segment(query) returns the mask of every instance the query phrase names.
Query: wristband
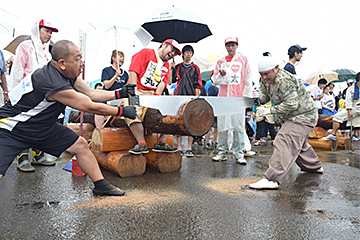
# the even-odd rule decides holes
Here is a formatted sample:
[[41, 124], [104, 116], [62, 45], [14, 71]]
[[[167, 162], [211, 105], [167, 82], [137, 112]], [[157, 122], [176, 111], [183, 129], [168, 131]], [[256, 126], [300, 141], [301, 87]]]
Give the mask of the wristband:
[[2, 92], [7, 94], [8, 92], [9, 91], [4, 91]]
[[161, 95], [154, 92], [153, 96], [154, 95], [158, 96]]
[[115, 93], [115, 99], [120, 99], [121, 98], [120, 95], [120, 90], [116, 90], [114, 91]]
[[121, 116], [123, 112], [123, 108], [121, 107], [117, 107], [118, 109], [117, 114], [114, 116]]

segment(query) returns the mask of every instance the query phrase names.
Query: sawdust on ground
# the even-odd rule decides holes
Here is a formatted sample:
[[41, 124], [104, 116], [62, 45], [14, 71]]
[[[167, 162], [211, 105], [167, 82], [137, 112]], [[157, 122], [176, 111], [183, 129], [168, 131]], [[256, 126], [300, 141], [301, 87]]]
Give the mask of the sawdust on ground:
[[[162, 204], [176, 201], [180, 199], [185, 199], [183, 194], [179, 192], [170, 190], [170, 191], [155, 193], [157, 192], [150, 192], [139, 190], [129, 190], [131, 191], [126, 191], [126, 195], [122, 197], [97, 197], [92, 200], [76, 206], [76, 208], [82, 209], [89, 208], [106, 208], [120, 206], [137, 206], [144, 209], [151, 206], [155, 204]], [[67, 210], [72, 210], [72, 208]]]
[[[122, 197], [97, 197], [92, 200], [76, 206], [67, 210], [72, 210], [75, 208], [81, 209], [92, 208], [108, 208], [120, 206], [136, 206], [141, 209], [145, 209], [150, 207], [156, 204], [164, 204], [172, 202], [186, 199], [183, 193], [176, 191], [172, 190], [168, 190], [163, 192], [152, 192], [140, 190], [130, 190], [126, 191], [126, 195]], [[242, 194], [242, 195], [250, 193], [248, 190], [248, 185], [252, 183], [256, 182], [260, 179], [217, 179], [203, 185], [206, 188], [228, 194]]]
[[218, 179], [204, 185], [204, 187], [214, 190], [224, 193], [235, 194], [242, 194], [246, 193], [245, 189], [249, 189], [248, 186], [250, 184], [259, 181], [259, 179]]

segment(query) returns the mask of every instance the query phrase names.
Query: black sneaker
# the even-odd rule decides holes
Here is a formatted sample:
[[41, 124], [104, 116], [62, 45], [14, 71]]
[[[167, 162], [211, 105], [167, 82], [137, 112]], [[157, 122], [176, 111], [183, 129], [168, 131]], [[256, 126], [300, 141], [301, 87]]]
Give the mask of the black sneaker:
[[205, 149], [210, 150], [214, 149], [213, 148], [213, 147], [211, 143], [206, 143], [205, 145]]
[[193, 152], [191, 150], [187, 150], [185, 153], [185, 156], [188, 157], [194, 157], [195, 156]]
[[38, 151], [40, 150], [33, 149], [32, 152], [32, 163], [40, 165], [49, 166], [53, 166], [55, 165], [55, 161], [51, 161], [46, 158], [43, 151]]
[[21, 154], [17, 156], [17, 167], [20, 171], [27, 172], [34, 172], [35, 170], [35, 169], [29, 162], [28, 157], [28, 153], [26, 152], [27, 153], [22, 152]]
[[184, 152], [182, 150], [178, 150], [182, 157], [184, 154]]
[[167, 152], [169, 153], [179, 151], [176, 148], [170, 147], [171, 146], [164, 142], [159, 142], [157, 143], [156, 143], [152, 149], [155, 152]]
[[148, 147], [145, 143], [145, 145], [136, 144], [138, 145], [134, 145], [136, 146], [128, 151], [133, 154], [137, 154], [148, 153], [149, 151]]
[[197, 143], [200, 147], [201, 146], [203, 145], [202, 140], [203, 140], [202, 136], [193, 136], [193, 143]]
[[125, 194], [125, 192], [124, 191], [120, 191], [110, 185], [111, 186], [101, 189], [94, 188], [93, 190], [93, 194], [99, 196], [124, 196]]

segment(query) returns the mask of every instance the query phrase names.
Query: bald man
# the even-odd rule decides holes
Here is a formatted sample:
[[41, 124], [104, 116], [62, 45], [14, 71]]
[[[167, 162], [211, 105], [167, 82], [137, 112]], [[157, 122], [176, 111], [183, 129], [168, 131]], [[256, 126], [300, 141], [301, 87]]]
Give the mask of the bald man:
[[289, 170], [295, 162], [300, 167], [302, 171], [322, 173], [323, 169], [321, 164], [313, 148], [307, 143], [308, 135], [316, 125], [318, 115], [316, 105], [300, 80], [296, 79], [293, 75], [282, 69], [279, 69], [279, 66], [274, 58], [268, 56], [262, 58], [258, 65], [258, 69], [261, 77], [260, 82], [260, 86], [262, 97], [260, 101], [263, 104], [270, 101], [275, 105], [271, 108], [257, 107], [258, 116], [265, 116], [269, 114], [273, 114], [279, 118], [282, 126], [275, 139], [274, 144], [274, 151], [269, 163], [269, 169], [264, 173], [264, 178], [257, 182], [248, 186], [254, 189], [277, 189], [280, 181]]
[[90, 178], [94, 183], [93, 194], [98, 195], [124, 196], [125, 192], [118, 190], [105, 181], [94, 156], [88, 147], [87, 141], [68, 128], [56, 122], [58, 115], [64, 110], [66, 106], [87, 112], [103, 115], [123, 116], [134, 119], [136, 115], [135, 107], [118, 107], [102, 104], [104, 102], [128, 96], [128, 91], [134, 94], [128, 86], [116, 91], [110, 91], [92, 90], [79, 76], [84, 64], [79, 48], [70, 41], [63, 40], [58, 42], [53, 46], [51, 62], [27, 76], [12, 90], [9, 97], [10, 99], [0, 110], [0, 179], [4, 176], [6, 171], [11, 164], [15, 156], [24, 149], [34, 147], [50, 154], [59, 157], [62, 152], [67, 151], [75, 153], [80, 167]]

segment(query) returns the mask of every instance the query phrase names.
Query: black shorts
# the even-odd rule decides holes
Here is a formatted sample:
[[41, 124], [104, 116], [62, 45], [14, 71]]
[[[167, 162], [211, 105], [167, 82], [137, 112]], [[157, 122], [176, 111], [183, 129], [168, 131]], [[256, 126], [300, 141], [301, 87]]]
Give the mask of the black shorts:
[[4, 176], [6, 171], [13, 161], [17, 154], [30, 147], [35, 148], [55, 156], [59, 157], [61, 154], [63, 152], [75, 143], [80, 136], [67, 127], [56, 122], [52, 131], [46, 139], [39, 140], [37, 141], [32, 138], [31, 139], [24, 136], [20, 136], [9, 131], [4, 129], [0, 129], [0, 174]]
[[211, 126], [211, 127], [216, 128], [217, 128], [217, 117], [215, 116], [213, 120], [213, 122]]

